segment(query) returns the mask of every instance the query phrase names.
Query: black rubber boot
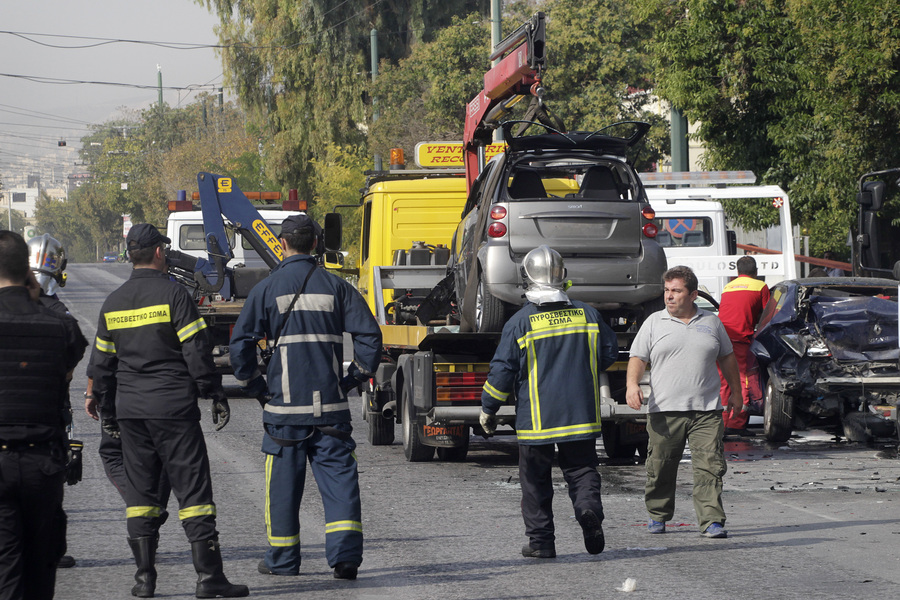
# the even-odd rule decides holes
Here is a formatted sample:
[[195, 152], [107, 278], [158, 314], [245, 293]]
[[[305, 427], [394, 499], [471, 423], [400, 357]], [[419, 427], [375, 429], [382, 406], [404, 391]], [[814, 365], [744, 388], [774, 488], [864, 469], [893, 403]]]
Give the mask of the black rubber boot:
[[219, 543], [217, 539], [212, 538], [207, 540], [192, 542], [192, 555], [194, 566], [198, 574], [198, 581], [195, 594], [197, 598], [210, 598], [223, 597], [227, 598], [240, 597], [245, 597], [249, 595], [248, 586], [231, 584], [224, 575]]
[[137, 569], [134, 577], [136, 582], [131, 591], [131, 595], [141, 598], [150, 598], [154, 597], [157, 575], [155, 567], [155, 558], [159, 536], [145, 536], [136, 538], [127, 538], [134, 556]]

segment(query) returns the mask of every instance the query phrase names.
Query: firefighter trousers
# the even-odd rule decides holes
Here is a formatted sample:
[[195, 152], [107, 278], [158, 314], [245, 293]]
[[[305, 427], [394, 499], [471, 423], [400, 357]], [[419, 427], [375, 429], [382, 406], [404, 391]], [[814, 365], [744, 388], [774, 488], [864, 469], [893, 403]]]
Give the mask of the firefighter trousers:
[[64, 452], [58, 444], [45, 444], [13, 448], [5, 444], [0, 451], [0, 600], [48, 600], [53, 598], [57, 563], [66, 551], [66, 517], [62, 508], [65, 467]]
[[165, 489], [166, 475], [179, 505], [179, 517], [188, 539], [191, 543], [217, 537], [216, 524], [216, 509], [213, 499], [210, 469], [204, 435], [198, 421], [180, 420], [164, 420], [124, 419], [119, 421], [126, 480], [125, 498], [128, 536], [134, 538], [157, 535], [158, 530], [165, 518], [165, 506], [161, 505], [161, 490]]
[[335, 424], [332, 429], [345, 435], [338, 436], [326, 434], [316, 427], [266, 424], [262, 450], [266, 457], [265, 469], [266, 491], [265, 518], [269, 547], [265, 560], [269, 569], [278, 574], [297, 574], [301, 563], [300, 528], [299, 512], [304, 490], [307, 461], [311, 468], [323, 501], [325, 521], [325, 553], [330, 568], [343, 561], [358, 565], [362, 562], [363, 540], [357, 462], [354, 452], [356, 445], [350, 435], [352, 428], [349, 423]]
[[[98, 451], [106, 475], [124, 501], [125, 497], [126, 480], [121, 439], [112, 438], [106, 431], [102, 431]], [[164, 508], [167, 506], [171, 490], [166, 473], [163, 471], [160, 482], [160, 488], [158, 492], [158, 505]]]
[[[555, 548], [555, 532], [552, 507], [553, 490], [552, 483], [552, 469], [555, 450], [554, 443], [538, 445], [519, 444], [519, 474], [522, 491], [521, 509], [529, 542], [532, 548], [539, 549]], [[601, 496], [601, 477], [597, 469], [599, 464], [594, 439], [557, 443], [559, 467], [568, 486], [568, 490], [577, 518], [586, 510], [592, 510], [602, 521], [604, 517]]]

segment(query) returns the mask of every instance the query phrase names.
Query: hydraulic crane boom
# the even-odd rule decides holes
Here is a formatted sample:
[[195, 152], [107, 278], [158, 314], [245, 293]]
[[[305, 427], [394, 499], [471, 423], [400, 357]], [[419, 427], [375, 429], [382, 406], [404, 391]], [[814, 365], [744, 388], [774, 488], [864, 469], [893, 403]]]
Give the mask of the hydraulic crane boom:
[[501, 42], [490, 57], [491, 61], [502, 57], [501, 61], [484, 75], [484, 89], [468, 103], [464, 135], [464, 159], [466, 171], [467, 186], [468, 190], [483, 166], [483, 151], [485, 146], [491, 143], [493, 132], [499, 125], [499, 121], [518, 102], [529, 94], [541, 98], [542, 90], [540, 86], [541, 76], [545, 61], [545, 22], [544, 13], [538, 12], [527, 22]]

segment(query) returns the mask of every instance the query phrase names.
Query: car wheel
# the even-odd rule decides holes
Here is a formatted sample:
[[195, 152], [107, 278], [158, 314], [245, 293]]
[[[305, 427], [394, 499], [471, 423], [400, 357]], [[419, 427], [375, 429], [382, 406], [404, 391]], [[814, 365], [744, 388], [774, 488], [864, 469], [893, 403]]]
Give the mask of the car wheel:
[[501, 301], [491, 295], [487, 289], [483, 279], [479, 277], [477, 285], [475, 304], [475, 327], [477, 332], [501, 332], [504, 324], [504, 307]]
[[438, 460], [449, 462], [462, 462], [466, 459], [469, 448], [469, 429], [466, 425], [466, 432], [464, 444], [462, 446], [450, 448], [444, 448], [438, 447], [436, 450]]
[[430, 446], [424, 445], [419, 438], [414, 405], [405, 384], [402, 388], [401, 401], [403, 414], [402, 429], [402, 439], [404, 454], [408, 462], [426, 462], [431, 461], [434, 455], [435, 448]]
[[766, 386], [764, 402], [764, 431], [766, 439], [773, 442], [783, 442], [788, 440], [792, 434], [793, 412], [793, 397], [777, 390], [773, 382], [773, 378], [771, 376]]

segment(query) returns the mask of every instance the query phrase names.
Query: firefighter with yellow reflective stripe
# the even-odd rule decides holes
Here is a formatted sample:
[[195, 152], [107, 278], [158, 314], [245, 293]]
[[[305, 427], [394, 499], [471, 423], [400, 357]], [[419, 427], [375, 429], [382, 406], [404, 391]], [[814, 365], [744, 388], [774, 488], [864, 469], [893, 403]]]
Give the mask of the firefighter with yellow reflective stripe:
[[164, 507], [159, 505], [159, 488], [164, 471], [179, 503], [179, 516], [192, 548], [192, 557], [198, 576], [196, 597], [203, 598], [248, 596], [247, 586], [231, 584], [224, 575], [216, 528], [216, 515], [207, 450], [201, 426], [197, 397], [212, 398], [213, 420], [219, 431], [229, 420], [229, 405], [211, 357], [211, 344], [205, 325], [187, 289], [167, 277], [165, 245], [171, 241], [150, 224], [134, 224], [125, 241], [134, 269], [129, 280], [108, 296], [101, 309], [89, 371], [93, 376], [93, 394], [99, 402], [102, 428], [113, 437], [121, 437], [126, 482], [125, 496], [128, 539], [137, 567], [132, 596], [153, 598], [156, 586], [155, 556]]
[[482, 394], [481, 426], [489, 436], [496, 427], [496, 412], [513, 394], [516, 402], [516, 429], [519, 447], [519, 474], [522, 491], [521, 507], [529, 542], [521, 549], [524, 557], [551, 558], [556, 556], [552, 503], [553, 493], [551, 471], [555, 448], [575, 511], [575, 516], [582, 528], [586, 550], [593, 555], [603, 551], [605, 540], [601, 524], [604, 517], [595, 440], [601, 434], [599, 374], [617, 360], [618, 350], [615, 334], [594, 308], [582, 302], [570, 300], [565, 292], [565, 271], [562, 256], [543, 244], [528, 253], [523, 261], [527, 302], [504, 327]]
[[[325, 556], [337, 579], [356, 579], [363, 552], [363, 539], [358, 471], [347, 392], [369, 378], [378, 365], [381, 355], [381, 332], [362, 295], [345, 280], [316, 267], [315, 252], [319, 228], [306, 214], [285, 218], [281, 230], [281, 242], [286, 258], [268, 277], [251, 291], [233, 331], [229, 352], [236, 377], [242, 382], [248, 395], [259, 398], [263, 408], [266, 491], [265, 517], [269, 549], [257, 569], [267, 575], [298, 575], [301, 562], [299, 513], [308, 463], [314, 475], [323, 501], [325, 517]], [[267, 383], [257, 369], [257, 342], [265, 338], [277, 345], [267, 368]], [[355, 359], [343, 376], [343, 332], [351, 334]]]

